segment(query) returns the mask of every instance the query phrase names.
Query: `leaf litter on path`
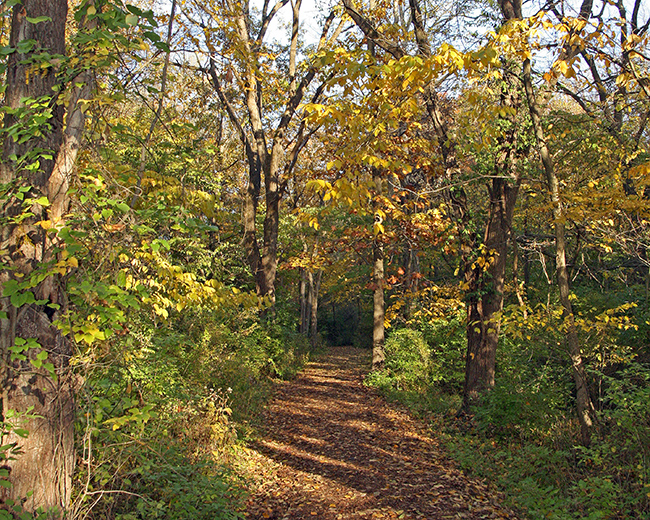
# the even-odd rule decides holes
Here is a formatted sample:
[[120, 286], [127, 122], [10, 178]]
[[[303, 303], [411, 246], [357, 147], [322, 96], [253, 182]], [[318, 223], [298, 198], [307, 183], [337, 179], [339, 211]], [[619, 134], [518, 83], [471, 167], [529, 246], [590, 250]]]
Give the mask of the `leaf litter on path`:
[[369, 363], [369, 351], [348, 347], [330, 348], [328, 354], [309, 364], [296, 380], [282, 384], [265, 411], [260, 437], [248, 446], [256, 453], [258, 469], [264, 475], [253, 488], [244, 513], [247, 519], [301, 520], [310, 518], [329, 520], [368, 519], [504, 519], [517, 520], [515, 514], [501, 505], [499, 497], [482, 482], [465, 476], [446, 456], [431, 432], [397, 406], [387, 402], [374, 391], [362, 385]]

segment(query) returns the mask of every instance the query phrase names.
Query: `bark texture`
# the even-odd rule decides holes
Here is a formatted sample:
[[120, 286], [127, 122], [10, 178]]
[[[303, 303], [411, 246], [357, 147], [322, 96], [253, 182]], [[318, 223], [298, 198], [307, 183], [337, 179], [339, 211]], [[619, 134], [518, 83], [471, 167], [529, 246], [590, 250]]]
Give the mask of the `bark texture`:
[[[16, 128], [27, 131], [37, 108], [25, 98], [37, 100], [44, 122], [38, 124], [38, 130], [20, 143], [5, 134], [0, 179], [9, 186], [1, 216], [2, 221], [0, 292], [10, 280], [27, 280], [36, 270], [57, 259], [52, 251], [57, 239], [38, 225], [37, 221], [50, 221], [53, 226], [61, 225], [70, 205], [67, 193], [80, 144], [85, 118], [77, 103], [89, 96], [93, 84], [91, 72], [82, 72], [72, 77], [68, 107], [58, 102], [56, 91], [64, 91], [57, 68], [64, 61], [66, 21], [68, 9], [67, 0], [23, 0], [13, 11], [10, 46], [22, 50], [27, 40], [36, 41], [35, 45], [27, 50], [10, 55], [7, 73], [5, 103], [9, 109], [4, 121], [5, 130]], [[73, 439], [75, 380], [69, 369], [72, 347], [53, 324], [59, 313], [65, 310], [67, 300], [60, 275], [49, 274], [32, 289], [34, 297], [48, 305], [28, 304], [15, 307], [7, 296], [0, 300], [1, 311], [5, 313], [0, 321], [0, 350], [2, 357], [2, 418], [7, 421], [9, 409], [23, 415], [16, 425], [29, 430], [27, 439], [11, 433], [2, 438], [2, 445], [13, 444], [21, 454], [4, 464], [10, 471], [11, 489], [1, 488], [0, 497], [20, 499], [34, 493], [25, 503], [25, 508], [66, 511], [71, 496], [71, 480], [74, 464]], [[12, 361], [10, 349], [18, 338], [37, 340], [40, 347], [27, 350], [27, 359]], [[21, 199], [14, 196], [18, 189], [25, 190], [28, 199], [48, 198], [50, 205], [33, 204], [26, 209]], [[42, 350], [47, 352], [47, 361], [53, 365], [53, 372], [30, 363]], [[11, 219], [27, 209], [33, 213], [18, 224]], [[33, 22], [40, 17], [48, 17], [45, 21]], [[82, 21], [83, 29], [90, 29], [89, 25]]]

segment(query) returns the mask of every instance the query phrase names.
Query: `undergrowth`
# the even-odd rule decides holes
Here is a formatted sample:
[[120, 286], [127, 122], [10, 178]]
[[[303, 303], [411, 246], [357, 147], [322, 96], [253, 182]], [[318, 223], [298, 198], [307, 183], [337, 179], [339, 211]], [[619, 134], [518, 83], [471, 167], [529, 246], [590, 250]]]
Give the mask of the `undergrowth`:
[[175, 520], [230, 520], [242, 517], [245, 482], [230, 468], [240, 463], [240, 441], [249, 434], [261, 409], [270, 395], [274, 378], [292, 378], [308, 358], [308, 345], [303, 337], [293, 332], [296, 326], [280, 310], [270, 319], [260, 320], [255, 310], [241, 310], [216, 320], [211, 311], [185, 311], [162, 325], [141, 317], [130, 325], [131, 332], [121, 337], [103, 363], [100, 356], [97, 368], [88, 374], [81, 400], [82, 417], [77, 434], [82, 461], [76, 476], [73, 516], [77, 518], [131, 520], [157, 518]]
[[[504, 492], [508, 505], [532, 520], [625, 519], [650, 519], [650, 369], [647, 364], [620, 357], [616, 365], [591, 362], [591, 380], [598, 384], [598, 426], [590, 447], [579, 446], [578, 424], [574, 414], [570, 367], [564, 352], [557, 347], [561, 338], [548, 330], [536, 340], [506, 337], [501, 341], [495, 388], [485, 395], [471, 415], [459, 414], [463, 378], [461, 353], [465, 343], [462, 319], [445, 319], [411, 328], [393, 331], [387, 340], [385, 369], [368, 375], [366, 383], [380, 390], [387, 398], [401, 402], [418, 415], [428, 420], [446, 443], [450, 454], [465, 471], [493, 483]], [[622, 335], [609, 329], [596, 338], [601, 344], [609, 333], [610, 351]]]

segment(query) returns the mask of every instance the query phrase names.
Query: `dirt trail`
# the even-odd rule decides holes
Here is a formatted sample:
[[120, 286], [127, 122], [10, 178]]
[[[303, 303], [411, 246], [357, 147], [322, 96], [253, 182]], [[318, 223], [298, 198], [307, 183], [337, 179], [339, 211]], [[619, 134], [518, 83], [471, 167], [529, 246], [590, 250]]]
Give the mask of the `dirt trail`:
[[266, 411], [262, 436], [249, 447], [258, 452], [259, 469], [264, 477], [248, 501], [247, 519], [419, 519], [516, 519], [515, 515], [500, 505], [498, 500], [482, 482], [465, 477], [444, 455], [435, 439], [429, 436], [422, 425], [361, 384], [369, 363], [369, 351], [350, 348], [331, 348], [328, 355], [308, 365], [298, 378], [282, 385]]

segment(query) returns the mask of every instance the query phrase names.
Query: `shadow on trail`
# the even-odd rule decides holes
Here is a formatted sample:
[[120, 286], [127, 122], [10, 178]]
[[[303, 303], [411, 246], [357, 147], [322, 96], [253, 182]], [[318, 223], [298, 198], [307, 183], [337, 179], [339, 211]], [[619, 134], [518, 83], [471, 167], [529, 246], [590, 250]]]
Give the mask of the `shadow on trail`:
[[502, 507], [481, 482], [468, 479], [445, 459], [434, 440], [428, 437], [420, 425], [361, 384], [367, 362], [367, 352], [348, 348], [335, 348], [325, 362], [311, 363], [299, 378], [282, 386], [267, 410], [263, 437], [249, 446], [281, 465], [275, 483], [271, 483], [250, 499], [248, 518], [300, 519], [305, 518], [339, 519], [354, 518], [516, 518]]

